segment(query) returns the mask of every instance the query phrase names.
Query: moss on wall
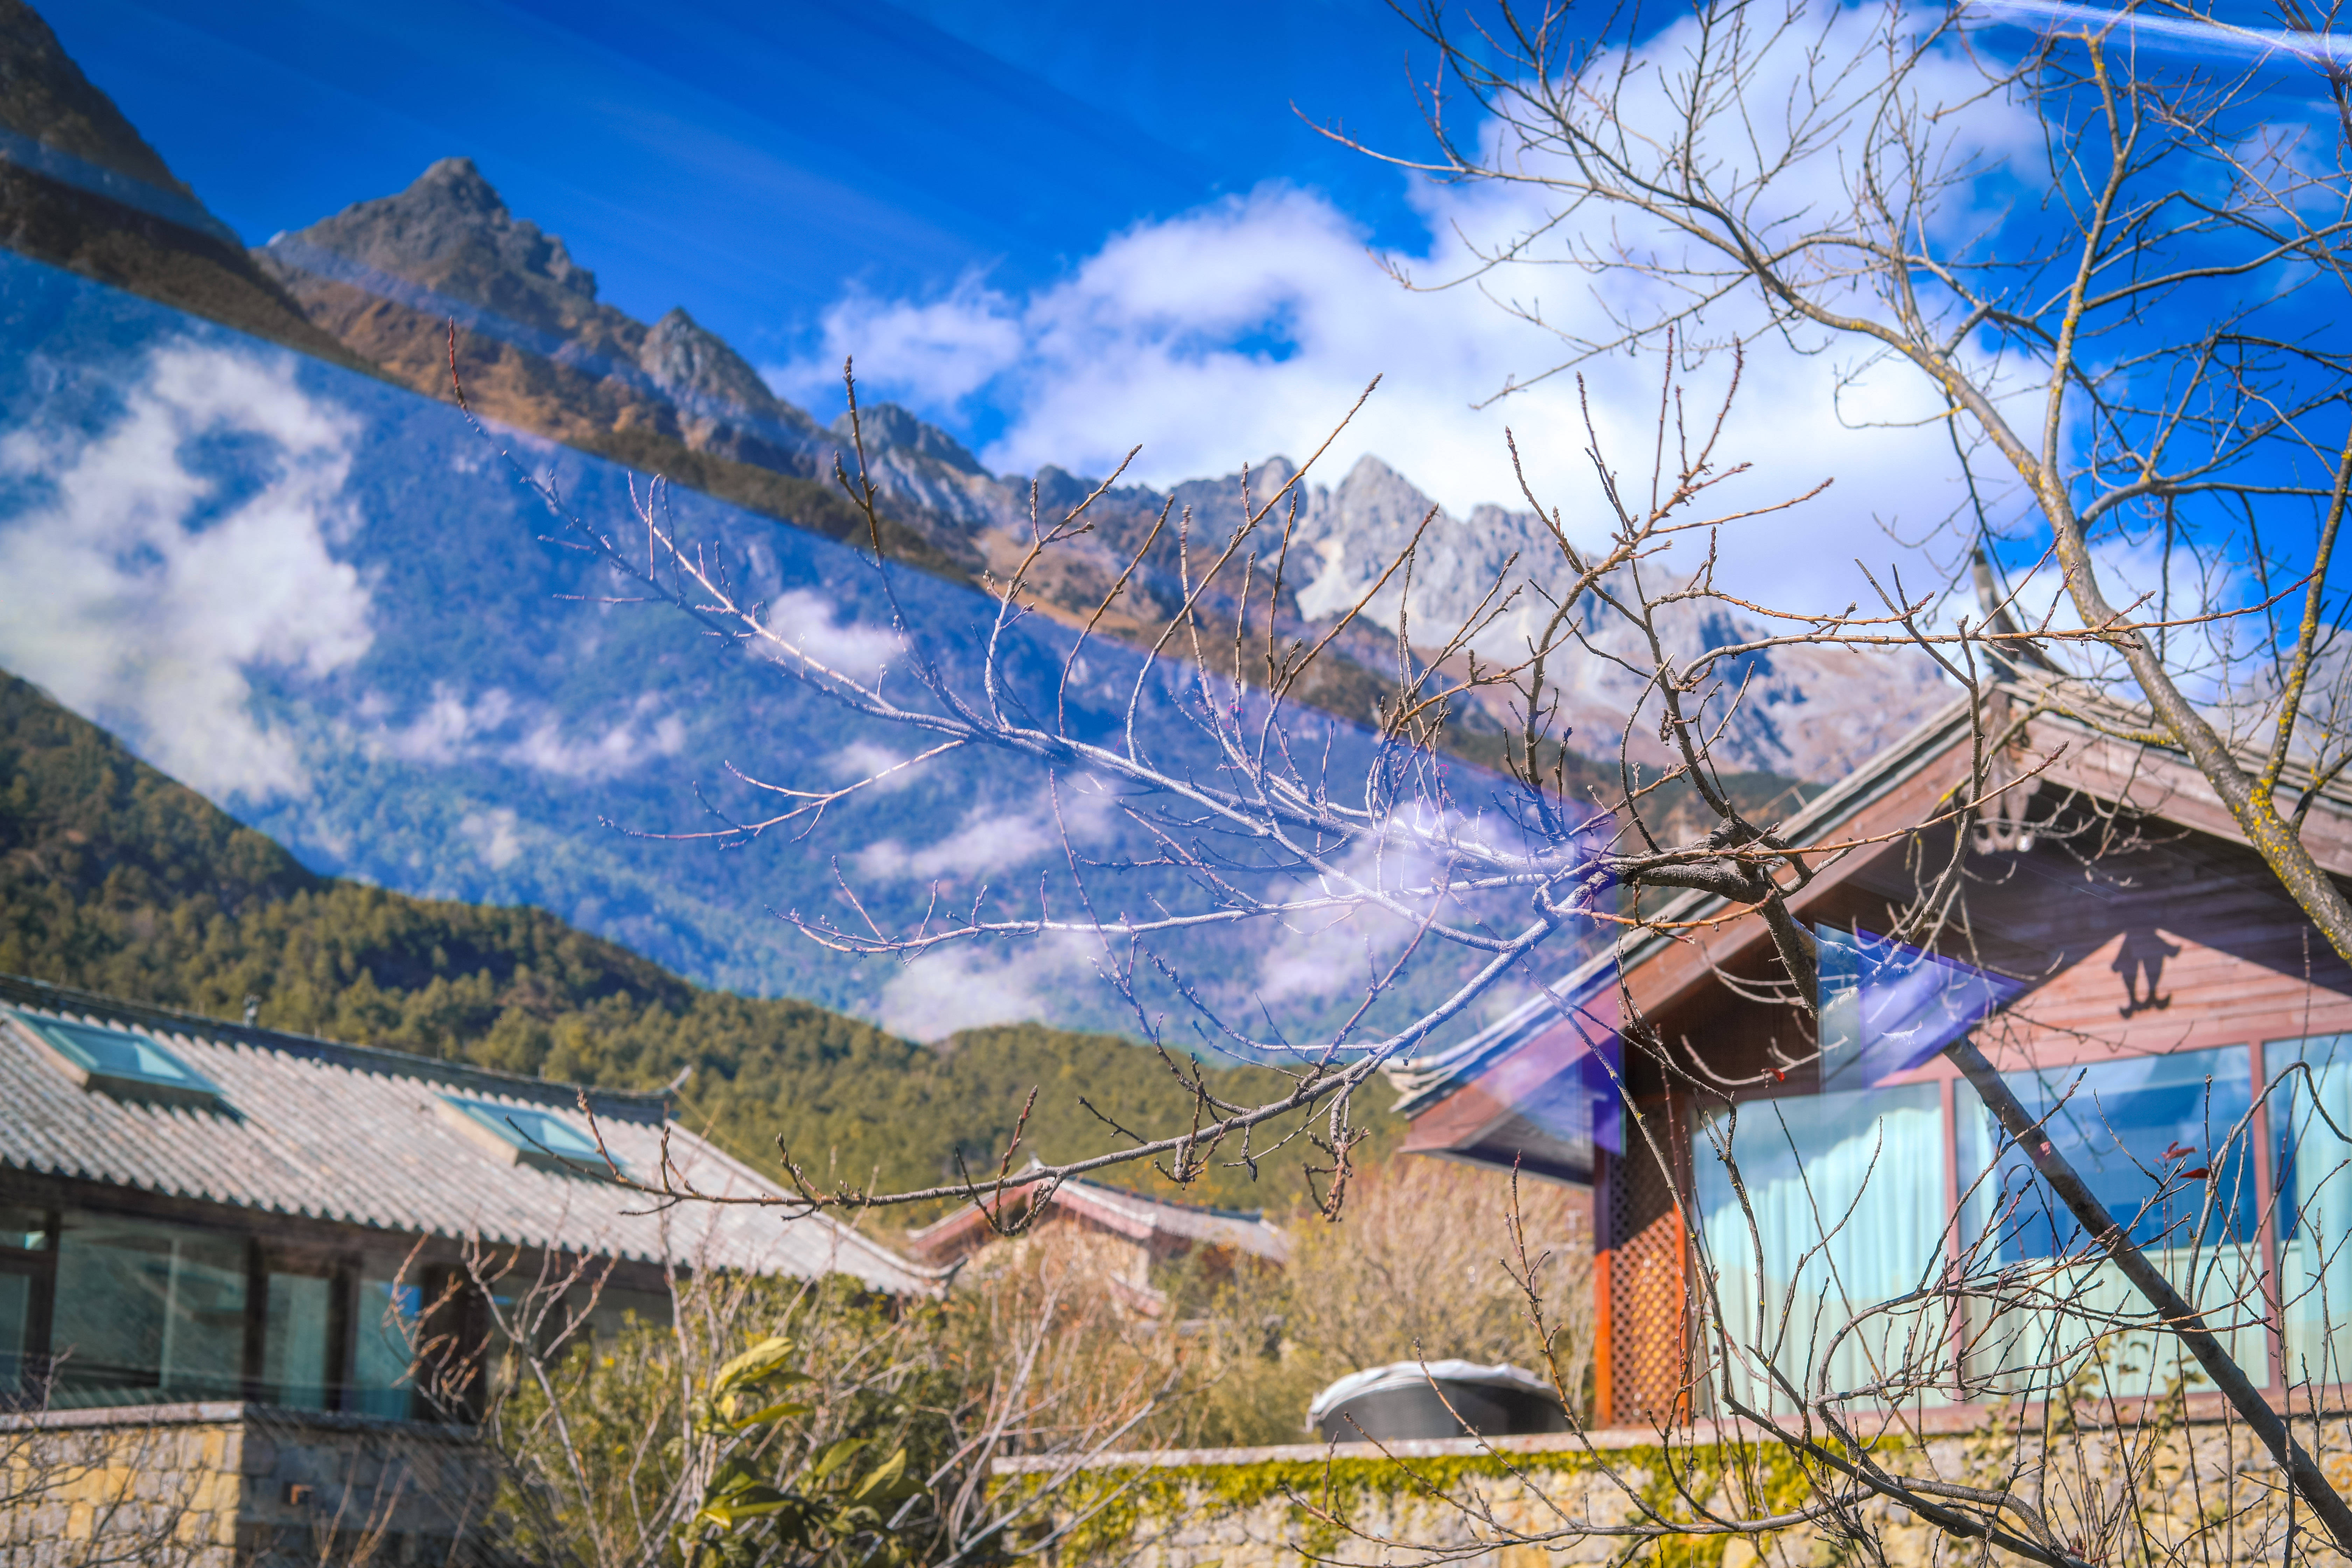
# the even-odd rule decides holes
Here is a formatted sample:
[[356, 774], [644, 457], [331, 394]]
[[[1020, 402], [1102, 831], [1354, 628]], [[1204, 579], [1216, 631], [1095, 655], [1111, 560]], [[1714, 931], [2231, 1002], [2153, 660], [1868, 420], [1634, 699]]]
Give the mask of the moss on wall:
[[[1119, 1562], [1183, 1521], [1259, 1520], [1280, 1529], [1284, 1541], [1304, 1559], [1328, 1559], [1360, 1531], [1377, 1532], [1403, 1510], [1420, 1506], [1450, 1511], [1474, 1489], [1517, 1486], [1556, 1497], [1570, 1478], [1600, 1478], [1605, 1466], [1630, 1486], [1631, 1500], [1623, 1510], [1693, 1530], [1643, 1545], [1633, 1559], [1668, 1568], [1721, 1568], [1734, 1534], [1707, 1529], [1708, 1516], [1729, 1498], [1740, 1500], [1742, 1512], [1784, 1513], [1801, 1506], [1812, 1490], [1805, 1469], [1779, 1445], [1727, 1445], [1722, 1447], [1463, 1453], [1394, 1458], [1373, 1455], [1276, 1456], [1159, 1467], [1106, 1465], [1075, 1479], [1050, 1511], [1068, 1527], [1055, 1552], [1065, 1565]], [[1042, 1486], [1040, 1479], [1022, 1474], [1002, 1483], [1016, 1487]], [[1582, 1510], [1573, 1500], [1562, 1500], [1571, 1517]]]

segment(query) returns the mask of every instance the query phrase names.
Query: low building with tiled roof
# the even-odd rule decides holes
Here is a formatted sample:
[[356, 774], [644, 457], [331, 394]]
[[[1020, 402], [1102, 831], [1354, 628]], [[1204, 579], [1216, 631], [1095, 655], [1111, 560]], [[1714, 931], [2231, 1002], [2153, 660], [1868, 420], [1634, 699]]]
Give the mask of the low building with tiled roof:
[[[0, 1420], [109, 1432], [110, 1453], [184, 1427], [251, 1466], [260, 1422], [272, 1429], [269, 1464], [300, 1470], [355, 1432], [447, 1421], [412, 1388], [407, 1324], [452, 1281], [471, 1242], [590, 1263], [604, 1279], [593, 1316], [668, 1318], [667, 1274], [710, 1267], [801, 1278], [843, 1273], [890, 1295], [932, 1291], [940, 1277], [827, 1217], [753, 1204], [659, 1204], [612, 1179], [612, 1167], [655, 1181], [664, 1166], [698, 1192], [737, 1198], [773, 1193], [759, 1174], [669, 1118], [667, 1096], [593, 1090], [397, 1052], [280, 1033], [0, 975]], [[323, 1483], [263, 1475], [233, 1487], [239, 1540], [255, 1508], [283, 1510]]]
[[1157, 1317], [1165, 1300], [1152, 1283], [1152, 1271], [1160, 1265], [1197, 1255], [1214, 1271], [1225, 1271], [1244, 1257], [1277, 1268], [1288, 1258], [1287, 1237], [1261, 1213], [1177, 1203], [1075, 1178], [1054, 1185], [1041, 1200], [1045, 1211], [1031, 1218], [1027, 1194], [1008, 1195], [1001, 1222], [974, 1204], [907, 1236], [907, 1247], [922, 1264], [956, 1268], [1009, 1237], [1020, 1247], [1039, 1242], [1087, 1257], [1105, 1285], [1130, 1310]]

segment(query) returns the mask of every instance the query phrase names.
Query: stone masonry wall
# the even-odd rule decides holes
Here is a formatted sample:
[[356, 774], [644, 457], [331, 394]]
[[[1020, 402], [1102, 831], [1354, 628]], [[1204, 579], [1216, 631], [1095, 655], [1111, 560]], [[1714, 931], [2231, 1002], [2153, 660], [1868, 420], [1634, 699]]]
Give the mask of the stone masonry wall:
[[0, 1568], [61, 1568], [86, 1562], [134, 1563], [151, 1568], [268, 1568], [365, 1562], [374, 1568], [449, 1561], [452, 1543], [486, 1509], [494, 1479], [465, 1433], [456, 1429], [232, 1404], [202, 1404], [50, 1413], [0, 1420]]
[[[1799, 1463], [1784, 1446], [1702, 1426], [1675, 1432], [1622, 1430], [1563, 1437], [1395, 1443], [1385, 1453], [1363, 1444], [1113, 1456], [1097, 1461], [1054, 1499], [1049, 1513], [1068, 1532], [1049, 1555], [1056, 1568], [1289, 1568], [1309, 1563], [1411, 1564], [1440, 1561], [1473, 1568], [1529, 1568], [1624, 1561], [1645, 1521], [1682, 1527], [1639, 1553], [1662, 1568], [1829, 1568], [1877, 1562], [1915, 1568], [1987, 1562], [1982, 1541], [1952, 1537], [1893, 1502], [1866, 1500], [1853, 1515], [1876, 1548], [1860, 1547], [1834, 1520], [1811, 1519], [1753, 1535], [1706, 1529], [1710, 1521], [1794, 1516], [1822, 1499], [1835, 1474]], [[2105, 1567], [2341, 1562], [2305, 1516], [2292, 1521], [2271, 1459], [2242, 1426], [2214, 1414], [2155, 1413], [2121, 1422], [2056, 1421], [2038, 1407], [1880, 1435], [1870, 1447], [1890, 1473], [2011, 1491], [2033, 1510], [2059, 1551]], [[2339, 1488], [2352, 1490], [2352, 1438], [2342, 1419], [2297, 1426]], [[995, 1487], [1034, 1486], [1054, 1470], [1050, 1461], [999, 1460]], [[2009, 1525], [2030, 1539], [2034, 1528], [2012, 1513]]]

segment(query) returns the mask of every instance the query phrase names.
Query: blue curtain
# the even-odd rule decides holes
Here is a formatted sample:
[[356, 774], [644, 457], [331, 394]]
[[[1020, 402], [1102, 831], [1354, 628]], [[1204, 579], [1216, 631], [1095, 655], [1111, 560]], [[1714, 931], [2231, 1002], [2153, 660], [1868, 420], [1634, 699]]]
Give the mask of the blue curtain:
[[[2257, 1290], [2258, 1207], [2248, 1142], [2230, 1137], [2252, 1106], [2251, 1061], [2242, 1047], [2112, 1060], [2005, 1075], [2009, 1086], [2093, 1192], [2183, 1296], [2205, 1311], [2230, 1352], [2258, 1384], [2265, 1382], [2269, 1357]], [[1965, 1084], [1959, 1086], [1961, 1190], [1977, 1189], [1963, 1206], [1971, 1271], [2008, 1270], [2014, 1289], [2038, 1303], [1995, 1315], [1978, 1309], [1969, 1324], [1969, 1370], [1992, 1390], [2020, 1397], [2041, 1397], [2071, 1382], [2087, 1395], [2121, 1397], [2164, 1392], [2177, 1381], [2196, 1388], [2203, 1376], [2171, 1335], [2127, 1326], [2153, 1317], [2146, 1299], [2111, 1266], [2099, 1261], [2084, 1229], [2051, 1194]], [[2207, 1173], [2173, 1183], [2173, 1195], [2159, 1200], [2159, 1173]]]
[[2266, 1070], [2274, 1080], [2300, 1063], [2311, 1068], [2308, 1080], [2294, 1074], [2284, 1093], [2271, 1101], [2278, 1121], [2279, 1277], [2287, 1376], [2291, 1384], [2327, 1384], [2352, 1382], [2352, 1145], [2341, 1133], [2352, 1131], [2352, 1037], [2334, 1037], [2266, 1046]]
[[[1722, 1338], [1707, 1347], [1727, 1360], [1723, 1373], [1734, 1395], [1753, 1408], [1788, 1411], [1794, 1402], [1767, 1366], [1814, 1398], [1824, 1382], [1833, 1391], [1861, 1391], [1898, 1376], [1906, 1384], [1945, 1380], [1939, 1371], [1948, 1352], [1945, 1313], [1930, 1304], [1875, 1316], [1832, 1347], [1832, 1342], [1863, 1310], [1915, 1290], [1939, 1268], [1945, 1230], [1944, 1142], [1938, 1088], [1933, 1083], [1754, 1102], [1717, 1119], [1696, 1133], [1695, 1163], [1702, 1265], [1713, 1274]], [[1744, 1211], [1732, 1183], [1733, 1164], [1749, 1200]]]

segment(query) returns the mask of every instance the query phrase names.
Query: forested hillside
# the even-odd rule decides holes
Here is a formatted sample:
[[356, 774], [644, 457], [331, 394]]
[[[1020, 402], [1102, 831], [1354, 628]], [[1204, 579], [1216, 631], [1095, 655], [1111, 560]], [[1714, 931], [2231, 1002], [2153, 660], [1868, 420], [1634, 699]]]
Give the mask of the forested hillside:
[[[656, 1088], [692, 1064], [680, 1110], [758, 1164], [772, 1163], [777, 1136], [812, 1170], [906, 1185], [952, 1174], [956, 1150], [992, 1167], [1031, 1087], [1041, 1089], [1026, 1142], [1053, 1155], [1107, 1146], [1108, 1135], [1079, 1096], [1128, 1127], [1181, 1129], [1191, 1102], [1158, 1055], [1116, 1038], [1024, 1026], [977, 1030], [927, 1047], [814, 1005], [711, 992], [537, 910], [420, 900], [309, 872], [279, 846], [134, 757], [105, 731], [58, 707], [31, 684], [0, 673], [0, 970], [232, 1019], [253, 996], [264, 1026], [617, 1088]], [[1271, 1163], [1258, 1185], [1230, 1171], [1192, 1188], [1192, 1199], [1252, 1206], [1286, 1205], [1300, 1193], [1297, 1159]], [[1254, 1094], [1276, 1081], [1268, 1071], [1224, 1069], [1220, 1094]], [[1165, 1181], [1139, 1169], [1135, 1183], [1166, 1188]]]

